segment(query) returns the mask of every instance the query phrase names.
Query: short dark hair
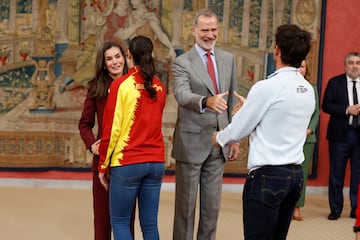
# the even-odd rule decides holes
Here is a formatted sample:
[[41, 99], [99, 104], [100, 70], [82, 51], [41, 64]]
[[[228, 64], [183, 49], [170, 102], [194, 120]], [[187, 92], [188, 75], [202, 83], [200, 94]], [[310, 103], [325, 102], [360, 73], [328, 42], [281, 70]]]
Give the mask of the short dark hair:
[[346, 55], [344, 59], [344, 64], [346, 65], [347, 62], [350, 57], [360, 57], [360, 53], [358, 52], [351, 52], [347, 54]]
[[275, 37], [275, 42], [276, 46], [280, 48], [281, 52], [281, 58], [282, 62], [289, 65], [297, 68], [300, 67], [302, 60], [304, 60], [310, 50], [311, 44], [311, 37], [310, 33], [300, 28], [296, 25], [292, 24], [285, 24], [287, 25], [282, 25], [278, 27]]

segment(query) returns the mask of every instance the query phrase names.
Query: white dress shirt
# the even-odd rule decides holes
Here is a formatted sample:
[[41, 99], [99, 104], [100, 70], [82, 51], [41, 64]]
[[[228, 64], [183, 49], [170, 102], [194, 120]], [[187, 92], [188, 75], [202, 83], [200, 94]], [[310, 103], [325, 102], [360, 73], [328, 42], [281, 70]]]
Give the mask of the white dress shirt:
[[[347, 81], [348, 97], [349, 105], [354, 105], [353, 88], [353, 81], [356, 81], [356, 89], [358, 94], [358, 98], [359, 98], [360, 91], [360, 87], [359, 85], [360, 81], [359, 77], [354, 80], [350, 78], [350, 77], [346, 75]], [[353, 115], [350, 115], [349, 120], [349, 125], [351, 125], [353, 120]], [[358, 103], [360, 103], [360, 100], [358, 99]]]

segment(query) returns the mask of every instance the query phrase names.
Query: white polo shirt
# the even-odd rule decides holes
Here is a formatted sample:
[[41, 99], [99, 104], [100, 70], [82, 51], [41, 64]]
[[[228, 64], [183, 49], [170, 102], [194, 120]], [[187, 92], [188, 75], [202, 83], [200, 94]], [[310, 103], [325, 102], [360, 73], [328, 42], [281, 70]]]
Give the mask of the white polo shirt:
[[217, 136], [217, 142], [222, 146], [229, 143], [238, 142], [245, 137], [250, 135], [249, 144], [250, 142], [247, 168], [251, 171], [266, 165], [275, 165], [300, 164], [304, 161], [303, 147], [306, 137], [306, 130], [315, 108], [315, 97], [313, 88], [310, 84], [299, 72], [295, 67], [283, 67], [271, 75], [268, 79], [260, 81], [253, 85], [242, 108], [233, 116], [232, 121], [224, 130], [219, 132]]

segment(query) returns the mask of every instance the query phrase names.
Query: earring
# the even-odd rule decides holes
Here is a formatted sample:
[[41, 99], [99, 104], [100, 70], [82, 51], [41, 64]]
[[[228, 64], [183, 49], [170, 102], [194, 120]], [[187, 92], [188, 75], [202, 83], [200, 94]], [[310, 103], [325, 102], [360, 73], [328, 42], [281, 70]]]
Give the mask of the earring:
[[106, 67], [103, 68], [106, 69]]

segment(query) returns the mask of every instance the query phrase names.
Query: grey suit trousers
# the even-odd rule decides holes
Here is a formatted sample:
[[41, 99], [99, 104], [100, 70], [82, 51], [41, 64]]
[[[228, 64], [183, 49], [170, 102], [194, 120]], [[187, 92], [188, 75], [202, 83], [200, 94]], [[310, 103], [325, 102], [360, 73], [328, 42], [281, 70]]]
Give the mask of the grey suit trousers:
[[219, 215], [220, 201], [222, 189], [222, 182], [224, 170], [224, 165], [225, 161], [220, 149], [214, 147], [212, 152], [206, 160], [202, 163], [193, 163], [183, 162], [179, 160], [176, 161], [176, 187], [175, 210], [173, 238], [175, 240], [193, 240], [194, 229], [195, 213], [197, 198], [198, 189], [200, 194], [199, 198], [200, 208], [199, 224], [196, 239], [201, 240], [215, 240], [218, 215]]

